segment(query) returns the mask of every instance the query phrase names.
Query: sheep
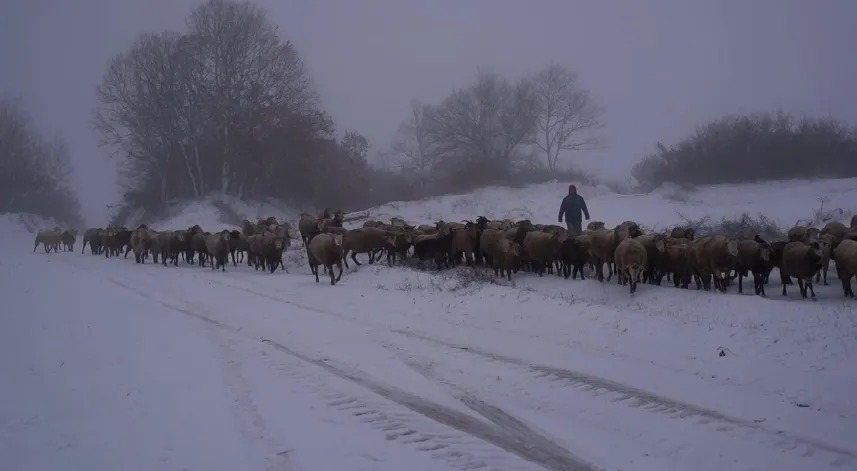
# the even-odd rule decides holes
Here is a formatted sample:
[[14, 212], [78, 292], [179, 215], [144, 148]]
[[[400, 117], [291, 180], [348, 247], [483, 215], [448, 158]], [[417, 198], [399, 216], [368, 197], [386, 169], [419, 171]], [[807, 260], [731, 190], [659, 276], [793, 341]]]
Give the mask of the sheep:
[[411, 245], [411, 236], [404, 232], [394, 232], [390, 232], [385, 244], [384, 248], [387, 254], [387, 261], [389, 265], [393, 265], [396, 261], [397, 256], [403, 260], [407, 258], [408, 251]]
[[198, 265], [204, 268], [208, 252], [207, 249], [207, 233], [201, 231], [197, 232], [190, 231], [192, 232], [190, 246], [188, 250], [189, 257], [192, 261], [194, 254], [199, 256]]
[[500, 240], [504, 238], [504, 231], [497, 229], [493, 229], [489, 227], [482, 231], [480, 235], [478, 253], [477, 251], [475, 263], [480, 265], [484, 259], [485, 266], [493, 266], [493, 256], [495, 252], [495, 248]]
[[206, 251], [209, 259], [212, 270], [219, 268], [225, 272], [225, 267], [228, 263], [228, 259], [230, 251], [229, 244], [231, 236], [228, 230], [224, 230], [219, 233], [210, 235], [206, 237], [205, 242]]
[[[331, 286], [340, 281], [343, 271], [343, 262], [345, 254], [343, 247], [344, 239], [343, 234], [331, 233], [325, 233], [314, 236], [310, 242], [308, 249], [308, 259], [311, 270], [317, 283], [319, 283], [318, 266], [323, 264], [330, 276]], [[339, 274], [334, 277], [333, 265], [339, 266]]]
[[83, 238], [81, 254], [83, 254], [87, 243], [90, 245], [91, 253], [92, 255], [96, 255], [100, 250], [100, 246], [103, 234], [103, 229], [97, 228], [90, 228], [85, 231]]
[[51, 249], [53, 249], [55, 253], [62, 242], [62, 231], [58, 230], [41, 230], [36, 234], [33, 252], [35, 252], [39, 244], [43, 244], [45, 253], [50, 253]]
[[464, 227], [453, 229], [453, 237], [449, 257], [454, 266], [460, 262], [460, 257], [463, 252], [465, 260], [466, 266], [472, 266], [474, 262], [474, 256], [475, 248], [478, 243], [479, 236], [476, 225], [470, 221], [466, 221]]
[[600, 221], [590, 221], [587, 225], [586, 230], [588, 231], [592, 231], [601, 229], [605, 229], [606, 226], [604, 222]]
[[365, 253], [369, 255], [369, 264], [373, 264], [376, 260], [376, 254], [383, 250], [387, 241], [390, 232], [382, 229], [374, 228], [359, 228], [345, 231], [342, 240], [343, 260], [345, 267], [349, 267], [346, 256], [351, 252], [351, 258], [357, 266], [361, 265], [356, 258], [357, 253]]
[[287, 246], [286, 239], [273, 233], [268, 233], [261, 236], [260, 243], [260, 256], [255, 259], [257, 264], [262, 265], [264, 264], [263, 269], [267, 267], [270, 273], [274, 273], [277, 267], [282, 265], [282, 254]]
[[787, 235], [789, 242], [797, 242], [795, 241], [803, 242], [808, 244], [814, 241], [820, 232], [818, 229], [806, 226], [796, 226], [788, 230]]
[[637, 237], [643, 234], [637, 223], [626, 221], [611, 230], [607, 229], [595, 230], [590, 233], [590, 252], [592, 256], [595, 267], [596, 274], [599, 281], [604, 281], [603, 266], [606, 262], [609, 271], [605, 281], [610, 281], [613, 274], [613, 270], [611, 264], [614, 262], [613, 257], [618, 246], [624, 239]]
[[522, 247], [527, 259], [532, 265], [534, 271], [542, 278], [546, 267], [550, 265], [558, 252], [563, 235], [559, 232], [549, 233], [535, 231], [531, 231], [526, 234], [523, 242]]
[[857, 214], [856, 214], [854, 215], [853, 215], [850, 221], [850, 228], [853, 229], [857, 229]]
[[738, 279], [738, 290], [739, 294], [743, 294], [743, 279], [751, 272], [753, 276], [754, 290], [755, 294], [761, 296], [766, 296], [764, 288], [766, 277], [771, 268], [771, 246], [757, 235], [753, 239], [741, 240], [738, 245], [738, 251], [735, 262], [735, 269]]
[[[647, 266], [642, 279], [644, 283], [648, 282], [654, 284], [661, 285], [664, 273], [663, 266], [663, 250], [667, 236], [663, 234], [644, 234], [635, 238], [646, 248], [647, 254]], [[656, 249], [659, 246], [663, 248], [660, 250]]]
[[195, 225], [187, 229], [186, 233], [185, 248], [185, 260], [187, 264], [194, 264], [195, 253], [204, 254], [204, 238], [200, 241], [199, 239], [195, 247], [193, 239], [196, 234], [204, 234], [203, 230], [199, 225]]
[[823, 285], [828, 285], [827, 276], [831, 259], [833, 246], [838, 245], [838, 242], [843, 239], [837, 239], [835, 235], [830, 233], [822, 233], [818, 239], [819, 249], [822, 254], [822, 267], [819, 273], [817, 273], [815, 281], [817, 283], [823, 279]]
[[688, 262], [688, 246], [685, 244], [671, 244], [666, 243], [671, 239], [666, 239], [664, 252], [661, 267], [664, 272], [671, 274], [673, 283], [676, 288], [688, 289], [689, 284], [692, 276], [692, 271]]
[[833, 251], [832, 255], [835, 262], [837, 271], [842, 284], [844, 296], [854, 298], [855, 296], [851, 284], [851, 278], [857, 274], [857, 241], [849, 239], [843, 239]]
[[[243, 262], [248, 248], [247, 239], [248, 235], [242, 231], [232, 230], [230, 233], [231, 238], [230, 247], [231, 257], [234, 267], [240, 262]], [[236, 253], [240, 255], [240, 259], [237, 260]]]
[[443, 263], [447, 261], [447, 258], [452, 246], [453, 232], [444, 227], [436, 233], [431, 235], [425, 235], [416, 237], [413, 242], [414, 250], [414, 255], [420, 262], [420, 268], [425, 260], [432, 259], [435, 261], [437, 269], [440, 270]]
[[697, 248], [696, 253], [697, 273], [706, 291], [711, 289], [711, 279], [713, 275], [714, 288], [724, 293], [727, 289], [727, 278], [733, 267], [735, 258], [738, 253], [738, 239], [721, 235], [714, 235], [695, 240]]
[[101, 247], [106, 258], [108, 258], [113, 254], [113, 250], [115, 239], [116, 230], [112, 228], [108, 228], [103, 231], [101, 239]]
[[174, 266], [178, 266], [179, 255], [186, 252], [187, 243], [189, 235], [188, 231], [182, 230], [173, 231], [161, 244], [161, 262], [165, 267], [167, 263], [167, 258]]
[[670, 237], [674, 239], [686, 239], [689, 241], [695, 240], [696, 232], [694, 228], [687, 226], [683, 227], [679, 226], [672, 229], [670, 233]]
[[150, 234], [147, 229], [138, 229], [133, 232], [131, 239], [131, 244], [136, 263], [144, 263], [149, 251], [151, 243]]
[[566, 280], [571, 276], [576, 280], [579, 273], [581, 280], [586, 279], [583, 273], [583, 269], [588, 259], [588, 251], [583, 236], [576, 236], [567, 238], [561, 242], [560, 249], [561, 272]]
[[[647, 264], [647, 253], [645, 247], [637, 240], [633, 238], [625, 238], [618, 244], [612, 257], [616, 265], [616, 272], [620, 282], [623, 284], [630, 282], [630, 294], [635, 294], [638, 284]], [[660, 240], [658, 243], [663, 244]]]
[[793, 277], [797, 278], [800, 291], [802, 298], [807, 298], [807, 290], [809, 290], [813, 301], [817, 300], [813, 287], [812, 281], [814, 276], [821, 267], [822, 255], [816, 242], [810, 245], [797, 241], [787, 243], [783, 249], [782, 262], [782, 266], [780, 270], [781, 280], [783, 287], [782, 292], [783, 296], [787, 296], [786, 284], [791, 284], [789, 277]]
[[319, 218], [307, 213], [301, 213], [298, 225], [299, 232], [303, 243], [306, 247], [314, 236], [320, 233], [319, 226]]
[[515, 268], [520, 257], [521, 251], [521, 246], [509, 239], [501, 239], [493, 246], [492, 261], [493, 259], [494, 276], [503, 276], [505, 271], [508, 281], [511, 281], [512, 272]]
[[67, 230], [62, 232], [61, 236], [62, 240], [62, 244], [65, 251], [74, 251], [74, 245], [76, 241], [77, 235], [77, 230]]

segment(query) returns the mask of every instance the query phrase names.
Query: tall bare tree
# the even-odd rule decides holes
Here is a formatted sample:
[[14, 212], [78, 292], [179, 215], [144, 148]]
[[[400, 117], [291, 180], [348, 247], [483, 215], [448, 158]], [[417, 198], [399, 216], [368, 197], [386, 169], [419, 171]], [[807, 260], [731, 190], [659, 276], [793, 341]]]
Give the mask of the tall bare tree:
[[293, 45], [281, 39], [263, 11], [251, 3], [222, 0], [209, 0], [189, 14], [185, 33], [168, 32], [142, 35], [130, 50], [113, 58], [97, 91], [98, 103], [93, 124], [102, 136], [102, 143], [120, 155], [123, 162], [123, 179], [129, 204], [160, 207], [172, 199], [216, 194], [243, 197], [273, 196], [292, 199], [324, 197], [318, 188], [332, 177], [325, 167], [345, 168], [348, 154], [335, 139], [332, 120], [318, 106], [318, 98], [302, 59]]
[[600, 121], [603, 111], [580, 85], [577, 74], [558, 64], [552, 64], [536, 74], [532, 81], [533, 91], [539, 103], [537, 130], [534, 141], [538, 148], [544, 152], [548, 168], [554, 172], [557, 168], [564, 152], [586, 150], [596, 148], [601, 144], [601, 140], [591, 132], [603, 126]]
[[475, 82], [467, 88], [456, 90], [438, 106], [428, 109], [426, 116], [432, 138], [449, 176], [471, 180], [478, 174], [487, 181], [507, 177], [513, 169], [521, 146], [532, 139], [540, 107], [530, 82], [526, 80], [511, 82], [486, 69], [480, 69]]
[[421, 192], [425, 190], [432, 176], [437, 157], [426, 116], [429, 106], [412, 99], [410, 105], [411, 111], [409, 116], [398, 128], [391, 147], [391, 152], [395, 157], [398, 166], [397, 170], [416, 184]]
[[59, 137], [47, 138], [38, 132], [19, 99], [7, 96], [0, 97], [0, 213], [11, 212], [26, 212], [52, 218], [73, 226], [79, 226], [81, 222], [79, 201], [71, 188], [72, 169], [69, 150], [65, 142]]

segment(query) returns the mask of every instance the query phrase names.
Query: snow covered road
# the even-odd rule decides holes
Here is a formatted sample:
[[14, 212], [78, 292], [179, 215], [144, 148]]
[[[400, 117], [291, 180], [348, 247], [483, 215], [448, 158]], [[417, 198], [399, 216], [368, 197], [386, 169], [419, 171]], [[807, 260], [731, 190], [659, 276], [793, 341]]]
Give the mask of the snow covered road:
[[[435, 276], [402, 269], [363, 266], [345, 274], [341, 285], [316, 284], [305, 266], [271, 276], [238, 266], [224, 273], [188, 266], [173, 268], [73, 253], [30, 254], [22, 244], [6, 244], [0, 280], [7, 309], [3, 316], [0, 372], [5, 381], [0, 396], [0, 455], [9, 469], [392, 470], [492, 469], [497, 470], [721, 470], [725, 469], [794, 470], [857, 469], [857, 381], [847, 368], [857, 347], [843, 323], [853, 321], [853, 308], [838, 301], [813, 304], [818, 313], [802, 326], [806, 303], [662, 289], [652, 296], [676, 296], [655, 309], [609, 293], [597, 283], [534, 278], [509, 287], [483, 283], [459, 275]], [[794, 336], [763, 309], [773, 309], [795, 331], [823, 334], [811, 325], [821, 315], [839, 316], [844, 334], [825, 344]], [[570, 300], [556, 294], [551, 283], [587, 287]], [[800, 350], [813, 353], [813, 360], [797, 359]], [[696, 322], [701, 314], [711, 322], [705, 327]], [[726, 357], [717, 356], [718, 345], [728, 349]], [[703, 312], [687, 312], [684, 302]]]

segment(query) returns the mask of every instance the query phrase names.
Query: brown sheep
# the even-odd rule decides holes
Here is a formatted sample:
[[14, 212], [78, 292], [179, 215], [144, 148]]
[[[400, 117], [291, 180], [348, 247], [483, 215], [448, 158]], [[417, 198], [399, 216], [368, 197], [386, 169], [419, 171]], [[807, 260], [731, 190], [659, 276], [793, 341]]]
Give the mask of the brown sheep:
[[652, 233], [639, 236], [635, 238], [646, 248], [647, 254], [647, 266], [642, 280], [644, 283], [648, 282], [654, 284], [661, 285], [664, 274], [663, 263], [663, 255], [665, 247], [665, 241], [667, 237], [665, 234]]
[[319, 233], [319, 218], [307, 213], [301, 213], [298, 225], [299, 232], [303, 243], [307, 246], [313, 237]]
[[287, 248], [287, 239], [272, 232], [267, 233], [259, 236], [258, 249], [258, 255], [254, 259], [257, 271], [260, 267], [264, 270], [267, 269], [273, 274], [279, 266], [284, 268], [282, 258], [283, 253]]
[[663, 255], [662, 268], [666, 273], [671, 274], [673, 283], [676, 288], [688, 289], [692, 276], [692, 272], [689, 265], [687, 256], [688, 246], [685, 244], [677, 244], [669, 245], [665, 244], [665, 250]]
[[562, 241], [560, 247], [560, 254], [559, 258], [561, 263], [560, 270], [566, 280], [571, 276], [576, 280], [579, 273], [581, 280], [586, 279], [584, 274], [583, 269], [589, 259], [588, 249], [585, 236], [581, 235], [579, 236], [569, 237]]
[[100, 246], [102, 238], [103, 233], [103, 229], [97, 228], [90, 228], [85, 231], [83, 238], [81, 254], [83, 254], [87, 243], [90, 245], [91, 253], [93, 256], [100, 252]]
[[219, 268], [225, 272], [225, 267], [228, 263], [228, 259], [230, 251], [229, 244], [231, 236], [228, 230], [224, 230], [219, 233], [211, 234], [206, 237], [205, 243], [206, 251], [212, 270]]
[[705, 237], [697, 240], [698, 245], [696, 253], [697, 263], [697, 271], [705, 290], [711, 290], [711, 276], [714, 281], [714, 288], [725, 293], [728, 285], [727, 280], [734, 264], [734, 260], [738, 253], [738, 242], [737, 238], [719, 235]]
[[505, 271], [508, 281], [511, 281], [512, 272], [517, 265], [521, 252], [521, 246], [509, 239], [500, 238], [492, 247], [492, 259], [494, 271], [494, 276], [503, 276]]
[[106, 258], [108, 258], [115, 253], [113, 249], [115, 241], [115, 236], [116, 232], [114, 228], [109, 228], [103, 231], [101, 239], [101, 246], [104, 254]]
[[498, 242], [503, 239], [504, 232], [499, 229], [486, 228], [486, 229], [482, 231], [479, 241], [479, 253], [476, 254], [476, 263], [481, 264], [484, 259], [485, 266], [493, 266], [493, 258]]
[[131, 244], [136, 263], [145, 263], [145, 259], [147, 258], [151, 242], [148, 229], [138, 229], [133, 232], [131, 239]]
[[844, 296], [854, 298], [855, 296], [851, 284], [851, 278], [857, 275], [857, 241], [845, 239], [833, 250], [833, 257], [835, 261], [838, 274], [842, 284]]
[[614, 262], [613, 257], [618, 246], [624, 239], [637, 237], [642, 235], [642, 231], [636, 223], [627, 220], [612, 230], [603, 229], [590, 232], [590, 252], [592, 256], [595, 267], [596, 274], [599, 281], [604, 281], [603, 265], [608, 263], [608, 275], [605, 279], [609, 282], [611, 280], [613, 273], [612, 263]]
[[549, 233], [534, 231], [528, 231], [525, 237], [522, 246], [523, 252], [526, 256], [526, 260], [530, 262], [534, 271], [541, 277], [544, 275], [545, 269], [549, 267], [559, 252], [560, 245], [564, 235], [558, 232]]
[[815, 282], [817, 283], [823, 279], [823, 285], [829, 285], [827, 277], [833, 249], [842, 239], [837, 240], [836, 236], [830, 233], [823, 233], [818, 238], [817, 242], [822, 255], [822, 268], [816, 276]]
[[782, 262], [782, 266], [780, 270], [781, 280], [783, 286], [782, 295], [787, 296], [786, 284], [791, 284], [790, 277], [797, 278], [800, 291], [802, 298], [807, 298], [807, 289], [810, 293], [813, 301], [817, 300], [812, 284], [813, 278], [817, 272], [821, 267], [822, 255], [816, 242], [811, 245], [796, 241], [787, 243], [783, 249]]
[[62, 243], [64, 251], [74, 251], [74, 245], [76, 241], [77, 235], [77, 230], [66, 230], [61, 233]]
[[[346, 258], [350, 252], [352, 259], [357, 266], [361, 265], [356, 258], [357, 253], [365, 253], [369, 255], [369, 265], [380, 259], [381, 254], [388, 240], [389, 231], [376, 228], [359, 228], [350, 230], [343, 234], [342, 241], [343, 260], [345, 267], [349, 267]], [[378, 254], [378, 258], [376, 260], [376, 254]]]
[[[344, 238], [342, 234], [326, 233], [313, 237], [308, 248], [308, 259], [311, 270], [317, 283], [319, 281], [318, 266], [323, 264], [330, 276], [331, 285], [335, 285], [341, 278], [343, 271], [343, 262], [345, 257], [345, 253], [343, 249]], [[335, 264], [339, 269], [339, 273], [335, 278], [333, 267]]]
[[168, 239], [162, 243], [161, 248], [162, 253], [161, 262], [165, 267], [168, 260], [175, 266], [178, 266], [178, 262], [180, 254], [185, 253], [186, 256], [186, 250], [189, 234], [186, 230], [173, 231]]
[[789, 242], [803, 242], [808, 244], [814, 241], [820, 232], [818, 229], [806, 226], [796, 226], [788, 230], [787, 235]]
[[605, 229], [606, 226], [604, 222], [600, 221], [590, 221], [587, 225], [586, 230], [591, 231], [602, 229]]
[[478, 234], [476, 226], [473, 222], [467, 221], [464, 226], [453, 230], [453, 235], [451, 251], [449, 257], [454, 266], [460, 263], [461, 254], [464, 255], [466, 266], [472, 266], [474, 262], [474, 255], [476, 246], [479, 242], [477, 238]]
[[770, 271], [771, 257], [771, 248], [768, 243], [758, 238], [758, 236], [754, 239], [741, 240], [738, 245], [738, 253], [735, 260], [735, 264], [734, 268], [737, 274], [738, 280], [738, 290], [739, 294], [743, 294], [743, 278], [753, 274], [754, 291], [756, 295], [762, 296], [766, 296], [764, 289], [766, 275]]
[[696, 235], [695, 229], [691, 227], [683, 227], [679, 226], [672, 229], [669, 237], [676, 239], [686, 239], [690, 241], [694, 240]]
[[53, 249], [55, 253], [62, 242], [62, 230], [40, 230], [37, 234], [35, 240], [33, 252], [35, 252], [39, 244], [43, 244], [45, 253], [50, 253], [51, 249]]
[[[204, 267], [206, 262], [208, 252], [206, 244], [208, 232], [195, 232], [191, 237], [190, 251], [199, 257], [198, 264], [199, 266]], [[154, 251], [154, 243], [153, 245], [153, 253]]]
[[646, 268], [647, 264], [647, 253], [645, 247], [637, 240], [633, 238], [624, 238], [617, 246], [613, 256], [616, 266], [616, 272], [620, 282], [623, 284], [630, 283], [630, 294], [634, 294], [637, 288], [637, 284]]

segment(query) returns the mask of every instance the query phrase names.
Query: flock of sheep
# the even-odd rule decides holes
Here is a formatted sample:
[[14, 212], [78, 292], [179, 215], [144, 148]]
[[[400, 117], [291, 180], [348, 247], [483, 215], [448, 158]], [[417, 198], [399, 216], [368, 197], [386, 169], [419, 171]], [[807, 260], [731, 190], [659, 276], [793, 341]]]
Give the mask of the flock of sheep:
[[[388, 263], [413, 259], [423, 268], [423, 262], [432, 262], [438, 270], [462, 264], [493, 269], [495, 276], [505, 276], [511, 281], [512, 274], [524, 270], [543, 276], [545, 272], [585, 280], [584, 270], [601, 281], [610, 281], [613, 275], [634, 294], [639, 282], [660, 285], [665, 278], [677, 287], [687, 289], [692, 282], [698, 289], [726, 291], [734, 279], [738, 279], [738, 293], [743, 292], [743, 279], [752, 275], [755, 294], [763, 296], [773, 268], [778, 268], [784, 296], [792, 278], [797, 279], [802, 298], [817, 299], [812, 282], [827, 281], [829, 261], [834, 261], [845, 297], [855, 297], [849, 280], [857, 273], [857, 216], [853, 217], [849, 227], [839, 222], [830, 222], [821, 229], [797, 226], [789, 230], [787, 240], [766, 241], [758, 237], [741, 239], [726, 235], [697, 236], [692, 228], [678, 226], [667, 233], [645, 233], [636, 222], [626, 221], [613, 228], [606, 228], [603, 222], [592, 221], [581, 234], [571, 234], [561, 226], [534, 224], [530, 221], [490, 220], [480, 215], [475, 221], [443, 222], [413, 226], [396, 217], [389, 222], [366, 221], [361, 228], [344, 229], [344, 212], [327, 209], [320, 216], [302, 213], [297, 226], [312, 273], [319, 282], [319, 266], [329, 273], [331, 286], [340, 280], [349, 255], [358, 266], [357, 254], [368, 254], [370, 265], [386, 254]], [[143, 224], [133, 231], [123, 227], [93, 228], [84, 232], [82, 254], [88, 244], [93, 255], [102, 254], [106, 257], [133, 254], [137, 263], [145, 263], [149, 256], [157, 263], [178, 265], [179, 259], [225, 271], [230, 257], [234, 266], [241, 262], [272, 273], [279, 267], [284, 270], [282, 255], [290, 246], [292, 229], [288, 223], [266, 218], [254, 224], [245, 220], [241, 229], [208, 233], [197, 225], [185, 230], [156, 231]], [[42, 243], [46, 250], [73, 250], [77, 233], [57, 228], [38, 232], [33, 251]]]

